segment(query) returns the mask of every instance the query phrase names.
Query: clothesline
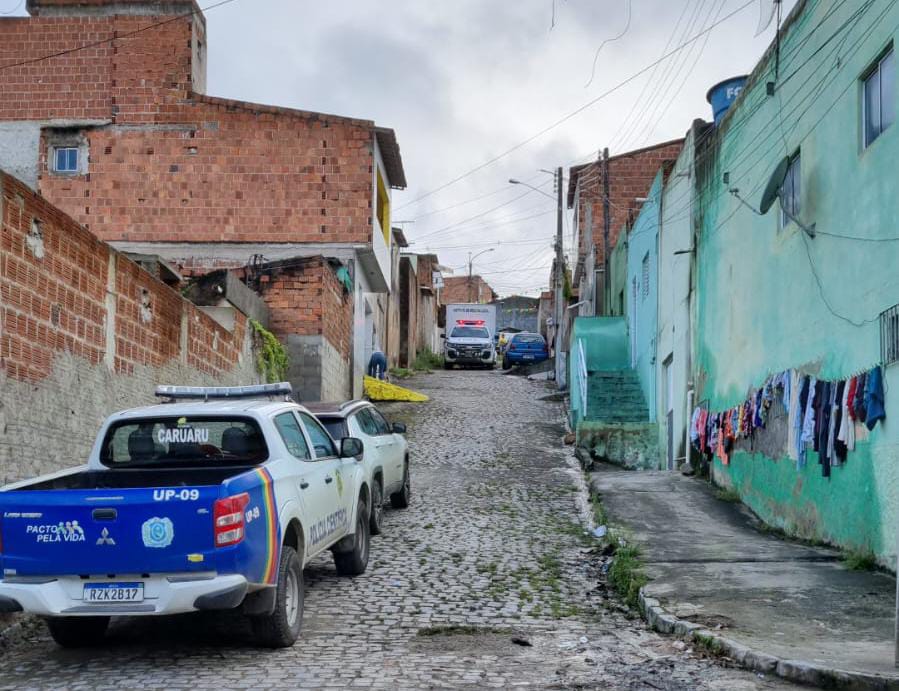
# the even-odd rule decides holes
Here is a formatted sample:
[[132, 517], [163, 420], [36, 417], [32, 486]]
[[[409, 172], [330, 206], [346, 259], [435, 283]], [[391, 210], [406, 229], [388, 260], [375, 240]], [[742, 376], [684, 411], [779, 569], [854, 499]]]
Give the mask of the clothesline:
[[823, 475], [830, 478], [831, 467], [845, 463], [849, 451], [855, 450], [856, 441], [867, 438], [867, 433], [885, 418], [883, 379], [880, 365], [843, 380], [828, 381], [790, 369], [771, 376], [742, 403], [726, 410], [712, 413], [700, 404], [693, 411], [690, 434], [694, 448], [706, 455], [710, 462], [716, 455], [725, 466], [729, 461], [735, 442], [755, 436], [756, 430], [768, 428], [770, 409], [775, 398], [779, 397], [788, 413], [786, 454], [796, 462], [797, 470], [805, 466], [808, 451], [813, 450], [818, 453]]

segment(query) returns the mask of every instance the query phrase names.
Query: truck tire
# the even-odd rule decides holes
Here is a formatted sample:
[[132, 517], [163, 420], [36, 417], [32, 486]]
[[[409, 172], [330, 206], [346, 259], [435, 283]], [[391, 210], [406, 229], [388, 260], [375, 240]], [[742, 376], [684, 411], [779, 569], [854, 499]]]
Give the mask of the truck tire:
[[52, 637], [57, 644], [66, 648], [80, 648], [98, 645], [104, 640], [110, 617], [100, 616], [102, 617], [52, 617], [46, 619], [47, 626]]
[[281, 549], [274, 611], [270, 614], [250, 617], [254, 637], [259, 645], [270, 648], [283, 648], [292, 646], [299, 636], [303, 620], [304, 586], [303, 575], [300, 559], [297, 553], [292, 547], [285, 545]]
[[383, 520], [384, 502], [382, 484], [380, 480], [375, 480], [372, 487], [372, 506], [369, 523], [371, 536], [382, 534], [383, 530], [382, 526]]
[[403, 509], [408, 508], [411, 497], [411, 483], [408, 457], [404, 465], [403, 485], [399, 491], [391, 495], [391, 504], [394, 509]]
[[447, 370], [451, 370], [453, 367], [452, 363], [446, 362], [444, 364], [444, 369]]
[[366, 512], [365, 502], [360, 498], [357, 508], [356, 529], [352, 549], [345, 552], [334, 552], [334, 560], [338, 575], [345, 576], [356, 576], [364, 573], [368, 565], [370, 543], [369, 518]]

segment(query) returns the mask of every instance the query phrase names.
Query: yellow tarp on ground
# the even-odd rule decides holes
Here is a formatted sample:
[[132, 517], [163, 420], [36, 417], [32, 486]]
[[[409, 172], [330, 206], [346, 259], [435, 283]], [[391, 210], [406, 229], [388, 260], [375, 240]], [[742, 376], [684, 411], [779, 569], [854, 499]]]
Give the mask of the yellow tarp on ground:
[[371, 401], [399, 401], [422, 402], [430, 400], [426, 395], [368, 376], [364, 376], [364, 393]]

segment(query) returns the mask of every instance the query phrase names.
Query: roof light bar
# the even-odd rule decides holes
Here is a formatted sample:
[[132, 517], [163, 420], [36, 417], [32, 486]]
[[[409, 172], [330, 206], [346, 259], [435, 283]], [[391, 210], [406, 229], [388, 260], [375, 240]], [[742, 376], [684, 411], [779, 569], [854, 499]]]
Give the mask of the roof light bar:
[[155, 396], [173, 400], [186, 399], [198, 399], [202, 400], [219, 399], [231, 399], [263, 397], [289, 396], [292, 392], [291, 384], [286, 382], [244, 386], [222, 387], [202, 387], [161, 385], [156, 388]]

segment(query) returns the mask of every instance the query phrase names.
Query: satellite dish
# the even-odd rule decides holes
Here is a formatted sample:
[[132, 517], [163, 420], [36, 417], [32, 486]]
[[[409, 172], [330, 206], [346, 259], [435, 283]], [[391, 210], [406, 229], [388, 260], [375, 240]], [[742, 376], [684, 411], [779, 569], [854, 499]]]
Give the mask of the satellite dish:
[[777, 166], [767, 184], [762, 196], [760, 204], [760, 210], [761, 214], [766, 214], [780, 194], [781, 189], [788, 170], [790, 161], [789, 157], [785, 157]]

